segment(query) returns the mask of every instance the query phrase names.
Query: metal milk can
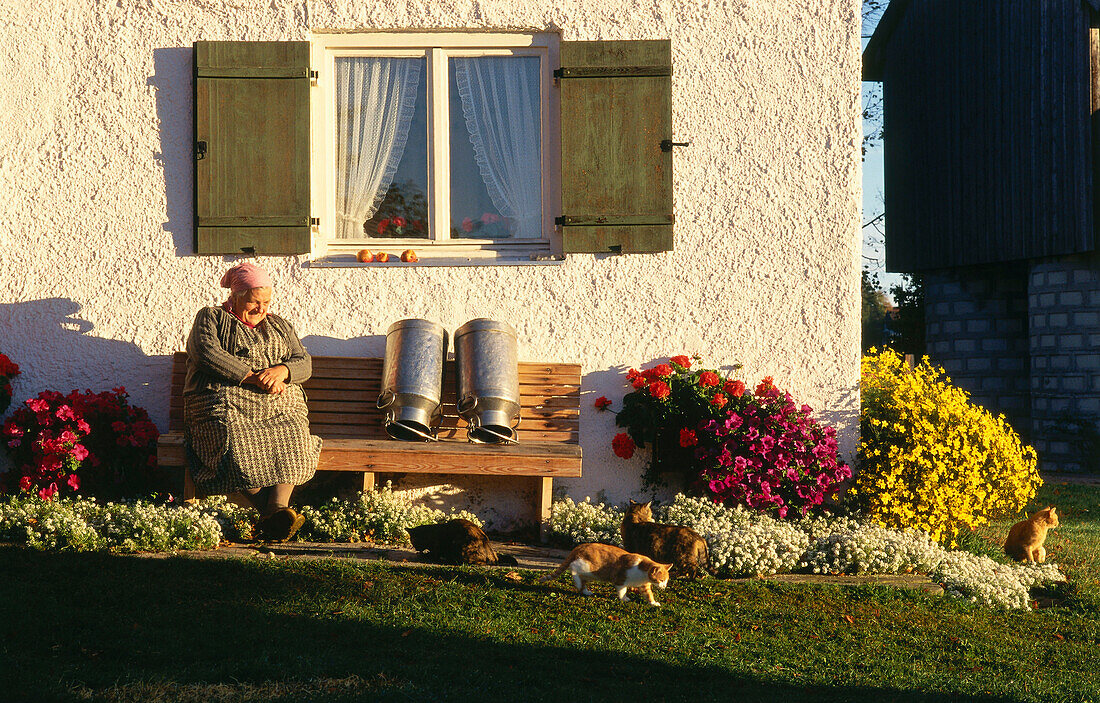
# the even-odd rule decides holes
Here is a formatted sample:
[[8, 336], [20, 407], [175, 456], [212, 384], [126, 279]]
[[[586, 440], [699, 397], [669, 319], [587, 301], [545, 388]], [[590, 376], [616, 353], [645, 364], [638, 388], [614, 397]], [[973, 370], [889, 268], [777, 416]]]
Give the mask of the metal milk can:
[[468, 322], [454, 332], [457, 393], [456, 398], [458, 415], [468, 423], [467, 434], [469, 441], [477, 443], [518, 443], [516, 428], [520, 420], [520, 406], [517, 333], [509, 323], [480, 318]]
[[422, 319], [408, 319], [394, 322], [387, 330], [382, 379], [382, 389], [377, 401], [377, 407], [384, 412], [383, 423], [390, 438], [411, 441], [435, 441], [442, 414], [441, 404], [443, 363], [447, 346], [447, 333], [441, 324]]

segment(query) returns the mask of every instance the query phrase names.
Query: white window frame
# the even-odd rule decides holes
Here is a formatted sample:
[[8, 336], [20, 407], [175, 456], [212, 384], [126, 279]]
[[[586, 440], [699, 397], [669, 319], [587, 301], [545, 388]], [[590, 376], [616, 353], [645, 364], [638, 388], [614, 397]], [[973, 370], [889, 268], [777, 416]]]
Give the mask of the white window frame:
[[[534, 261], [561, 257], [561, 238], [553, 220], [560, 209], [560, 136], [558, 120], [558, 97], [552, 72], [559, 63], [559, 36], [554, 33], [478, 32], [314, 32], [311, 37], [311, 69], [316, 72], [311, 101], [311, 199], [313, 216], [321, 221], [313, 230], [312, 256], [338, 264], [354, 265], [356, 252], [363, 248], [395, 254], [410, 248], [416, 251], [422, 262], [439, 261], [490, 263], [497, 261]], [[343, 241], [335, 238], [335, 57], [374, 56], [426, 58], [426, 71], [428, 127], [429, 239], [367, 237]], [[542, 203], [542, 237], [538, 239], [451, 239], [450, 234], [450, 141], [448, 60], [456, 56], [537, 56], [540, 60], [540, 91]]]

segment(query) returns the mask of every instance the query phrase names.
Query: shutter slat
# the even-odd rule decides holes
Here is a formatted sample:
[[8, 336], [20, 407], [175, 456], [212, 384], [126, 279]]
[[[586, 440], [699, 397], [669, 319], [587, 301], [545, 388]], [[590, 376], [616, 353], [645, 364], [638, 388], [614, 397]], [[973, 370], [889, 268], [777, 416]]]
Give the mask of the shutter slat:
[[195, 160], [195, 247], [198, 254], [302, 254], [310, 250], [309, 97], [309, 42], [195, 42], [195, 142], [204, 146]]
[[671, 100], [671, 42], [667, 40], [561, 42], [561, 137], [563, 246], [566, 253], [595, 252], [639, 253], [671, 250], [673, 245], [673, 206], [672, 153], [661, 149], [661, 141], [672, 139]]

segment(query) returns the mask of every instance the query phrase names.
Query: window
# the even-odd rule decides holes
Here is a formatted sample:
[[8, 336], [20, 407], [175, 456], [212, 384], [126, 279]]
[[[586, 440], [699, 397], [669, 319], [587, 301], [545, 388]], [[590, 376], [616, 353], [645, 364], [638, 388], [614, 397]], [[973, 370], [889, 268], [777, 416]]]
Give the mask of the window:
[[315, 35], [311, 49], [316, 81], [312, 103], [314, 212], [321, 215], [314, 246], [330, 256], [352, 256], [360, 248], [394, 249], [415, 248], [420, 255], [529, 258], [551, 252], [556, 210], [556, 125], [551, 118], [552, 68], [557, 62], [556, 35], [496, 33], [375, 33]]
[[195, 254], [312, 255], [320, 265], [352, 263], [360, 247], [394, 253], [410, 247], [444, 264], [519, 262], [559, 254], [667, 252], [673, 248], [672, 54], [669, 40], [559, 41], [556, 34], [405, 32], [378, 32], [363, 34], [318, 33], [313, 41], [197, 41], [194, 46]]

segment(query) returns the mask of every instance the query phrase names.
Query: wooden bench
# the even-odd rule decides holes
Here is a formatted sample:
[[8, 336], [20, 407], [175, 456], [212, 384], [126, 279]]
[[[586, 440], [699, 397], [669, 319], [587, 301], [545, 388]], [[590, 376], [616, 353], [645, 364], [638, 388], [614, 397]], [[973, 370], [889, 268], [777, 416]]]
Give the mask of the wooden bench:
[[[525, 477], [533, 480], [536, 495], [534, 516], [545, 540], [554, 477], [580, 477], [582, 453], [579, 440], [580, 365], [520, 362], [521, 421], [518, 427], [519, 445], [473, 444], [466, 440], [465, 422], [456, 416], [453, 361], [445, 362], [443, 386], [443, 417], [438, 442], [406, 442], [390, 439], [385, 432], [376, 400], [381, 388], [382, 358], [313, 356], [313, 375], [305, 384], [311, 431], [324, 439], [318, 470], [361, 473], [364, 491], [374, 487], [378, 473], [456, 474]], [[159, 465], [181, 469], [181, 493], [185, 500], [196, 495], [187, 467], [183, 439], [183, 387], [186, 370], [186, 352], [177, 352], [173, 357], [169, 432], [161, 435], [158, 445]]]

